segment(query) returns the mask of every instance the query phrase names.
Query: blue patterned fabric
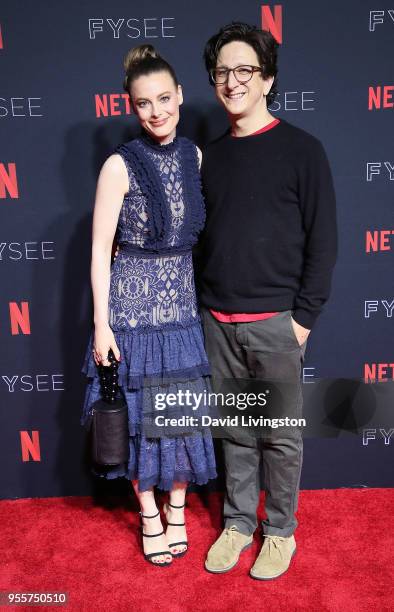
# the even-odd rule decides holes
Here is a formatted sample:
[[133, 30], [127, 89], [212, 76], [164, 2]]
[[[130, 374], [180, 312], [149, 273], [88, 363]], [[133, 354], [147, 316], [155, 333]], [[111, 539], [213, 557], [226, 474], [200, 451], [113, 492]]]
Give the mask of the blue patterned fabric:
[[119, 218], [118, 231], [119, 242], [161, 252], [166, 251], [170, 247], [175, 247], [173, 254], [180, 248], [192, 247], [197, 241], [198, 234], [204, 226], [205, 218], [205, 209], [201, 189], [201, 182], [198, 166], [198, 158], [195, 145], [186, 138], [175, 138], [173, 142], [167, 145], [157, 145], [148, 136], [128, 142], [118, 147], [115, 152], [121, 155], [128, 171], [130, 191], [126, 194]]
[[126, 253], [121, 252], [114, 264], [112, 270], [110, 288], [109, 320], [112, 328], [117, 331], [161, 326], [170, 323], [177, 323], [186, 326], [196, 321], [197, 315], [197, 306], [194, 285], [192, 254], [150, 258], [134, 257]]
[[[110, 324], [122, 357], [119, 367], [119, 384], [128, 406], [130, 442], [129, 464], [93, 472], [107, 478], [125, 477], [139, 480], [139, 488], [142, 492], [154, 485], [169, 491], [175, 481], [203, 484], [216, 475], [213, 445], [209, 431], [198, 430], [182, 435], [147, 438], [142, 427], [143, 412], [153, 414], [155, 393], [190, 389], [195, 393], [209, 393], [209, 366], [205, 352], [201, 324], [197, 308], [191, 250], [205, 222], [205, 212], [201, 189], [196, 148], [187, 138], [176, 138], [169, 145], [158, 145], [146, 135], [118, 147], [114, 152], [120, 154], [128, 171], [129, 190], [124, 199], [119, 216], [117, 234], [120, 252], [111, 269], [108, 310]], [[91, 407], [100, 396], [99, 376], [92, 355], [94, 333], [92, 329], [82, 369], [88, 380], [81, 421], [83, 425], [89, 424]], [[202, 404], [202, 413], [207, 413], [209, 406]]]

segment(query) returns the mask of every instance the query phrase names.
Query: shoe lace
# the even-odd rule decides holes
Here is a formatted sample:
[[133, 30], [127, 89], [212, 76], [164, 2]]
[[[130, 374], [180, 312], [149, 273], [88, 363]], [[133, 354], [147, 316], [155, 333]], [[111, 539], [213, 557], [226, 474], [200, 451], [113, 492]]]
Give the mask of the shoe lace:
[[269, 554], [275, 549], [279, 551], [280, 556], [283, 558], [282, 550], [281, 548], [281, 544], [285, 541], [284, 537], [274, 535], [264, 534], [264, 539], [265, 537], [268, 541], [269, 550]]
[[230, 527], [225, 529], [225, 536], [226, 542], [230, 543], [230, 545], [232, 545], [234, 537], [235, 534], [238, 533], [238, 528], [234, 525], [233, 525]]

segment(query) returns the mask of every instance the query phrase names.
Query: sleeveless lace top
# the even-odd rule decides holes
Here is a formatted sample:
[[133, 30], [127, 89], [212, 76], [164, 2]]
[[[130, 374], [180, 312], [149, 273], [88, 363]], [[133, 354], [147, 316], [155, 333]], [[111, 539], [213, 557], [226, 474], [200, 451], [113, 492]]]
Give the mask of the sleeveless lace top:
[[109, 302], [110, 325], [114, 331], [143, 331], [164, 326], [187, 326], [198, 320], [191, 250], [205, 222], [205, 209], [201, 189], [196, 146], [186, 138], [176, 137], [169, 145], [159, 145], [146, 135], [118, 147], [115, 152], [120, 154], [127, 168], [129, 179], [129, 190], [124, 199], [118, 220], [117, 235], [120, 251], [112, 269]]
[[183, 137], [177, 137], [168, 145], [159, 145], [146, 135], [119, 146], [115, 151], [121, 155], [127, 168], [129, 177], [129, 190], [124, 199], [118, 222], [118, 236], [120, 244], [127, 243], [131, 252], [130, 245], [136, 246], [135, 253], [140, 249], [149, 250], [156, 253], [168, 250], [174, 254], [179, 250], [193, 247], [205, 221], [205, 209], [202, 194], [196, 146], [189, 140]]

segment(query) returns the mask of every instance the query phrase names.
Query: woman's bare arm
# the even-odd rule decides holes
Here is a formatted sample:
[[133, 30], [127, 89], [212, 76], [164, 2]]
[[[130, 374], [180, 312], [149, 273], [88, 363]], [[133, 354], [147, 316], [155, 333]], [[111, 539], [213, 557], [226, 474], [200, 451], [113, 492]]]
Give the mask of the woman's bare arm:
[[119, 215], [125, 194], [128, 190], [128, 179], [127, 170], [120, 155], [114, 154], [107, 159], [102, 168], [98, 179], [93, 218], [92, 241], [91, 278], [94, 308], [95, 342], [96, 362], [106, 359], [109, 348], [113, 349], [115, 354], [120, 352], [113, 347], [114, 340], [113, 335], [108, 323], [108, 305], [110, 278], [111, 252]]

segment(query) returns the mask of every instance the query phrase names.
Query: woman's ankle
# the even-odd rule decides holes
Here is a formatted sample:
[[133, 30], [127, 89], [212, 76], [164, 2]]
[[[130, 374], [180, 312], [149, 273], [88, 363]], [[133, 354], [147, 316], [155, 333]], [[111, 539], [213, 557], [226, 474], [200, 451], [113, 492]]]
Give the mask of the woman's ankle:
[[147, 507], [141, 507], [140, 514], [143, 518], [153, 518], [160, 515], [159, 511], [157, 507], [153, 507], [149, 506]]
[[175, 509], [181, 509], [185, 506], [186, 498], [186, 494], [188, 483], [184, 483], [176, 482], [173, 487], [169, 493], [169, 505]]

